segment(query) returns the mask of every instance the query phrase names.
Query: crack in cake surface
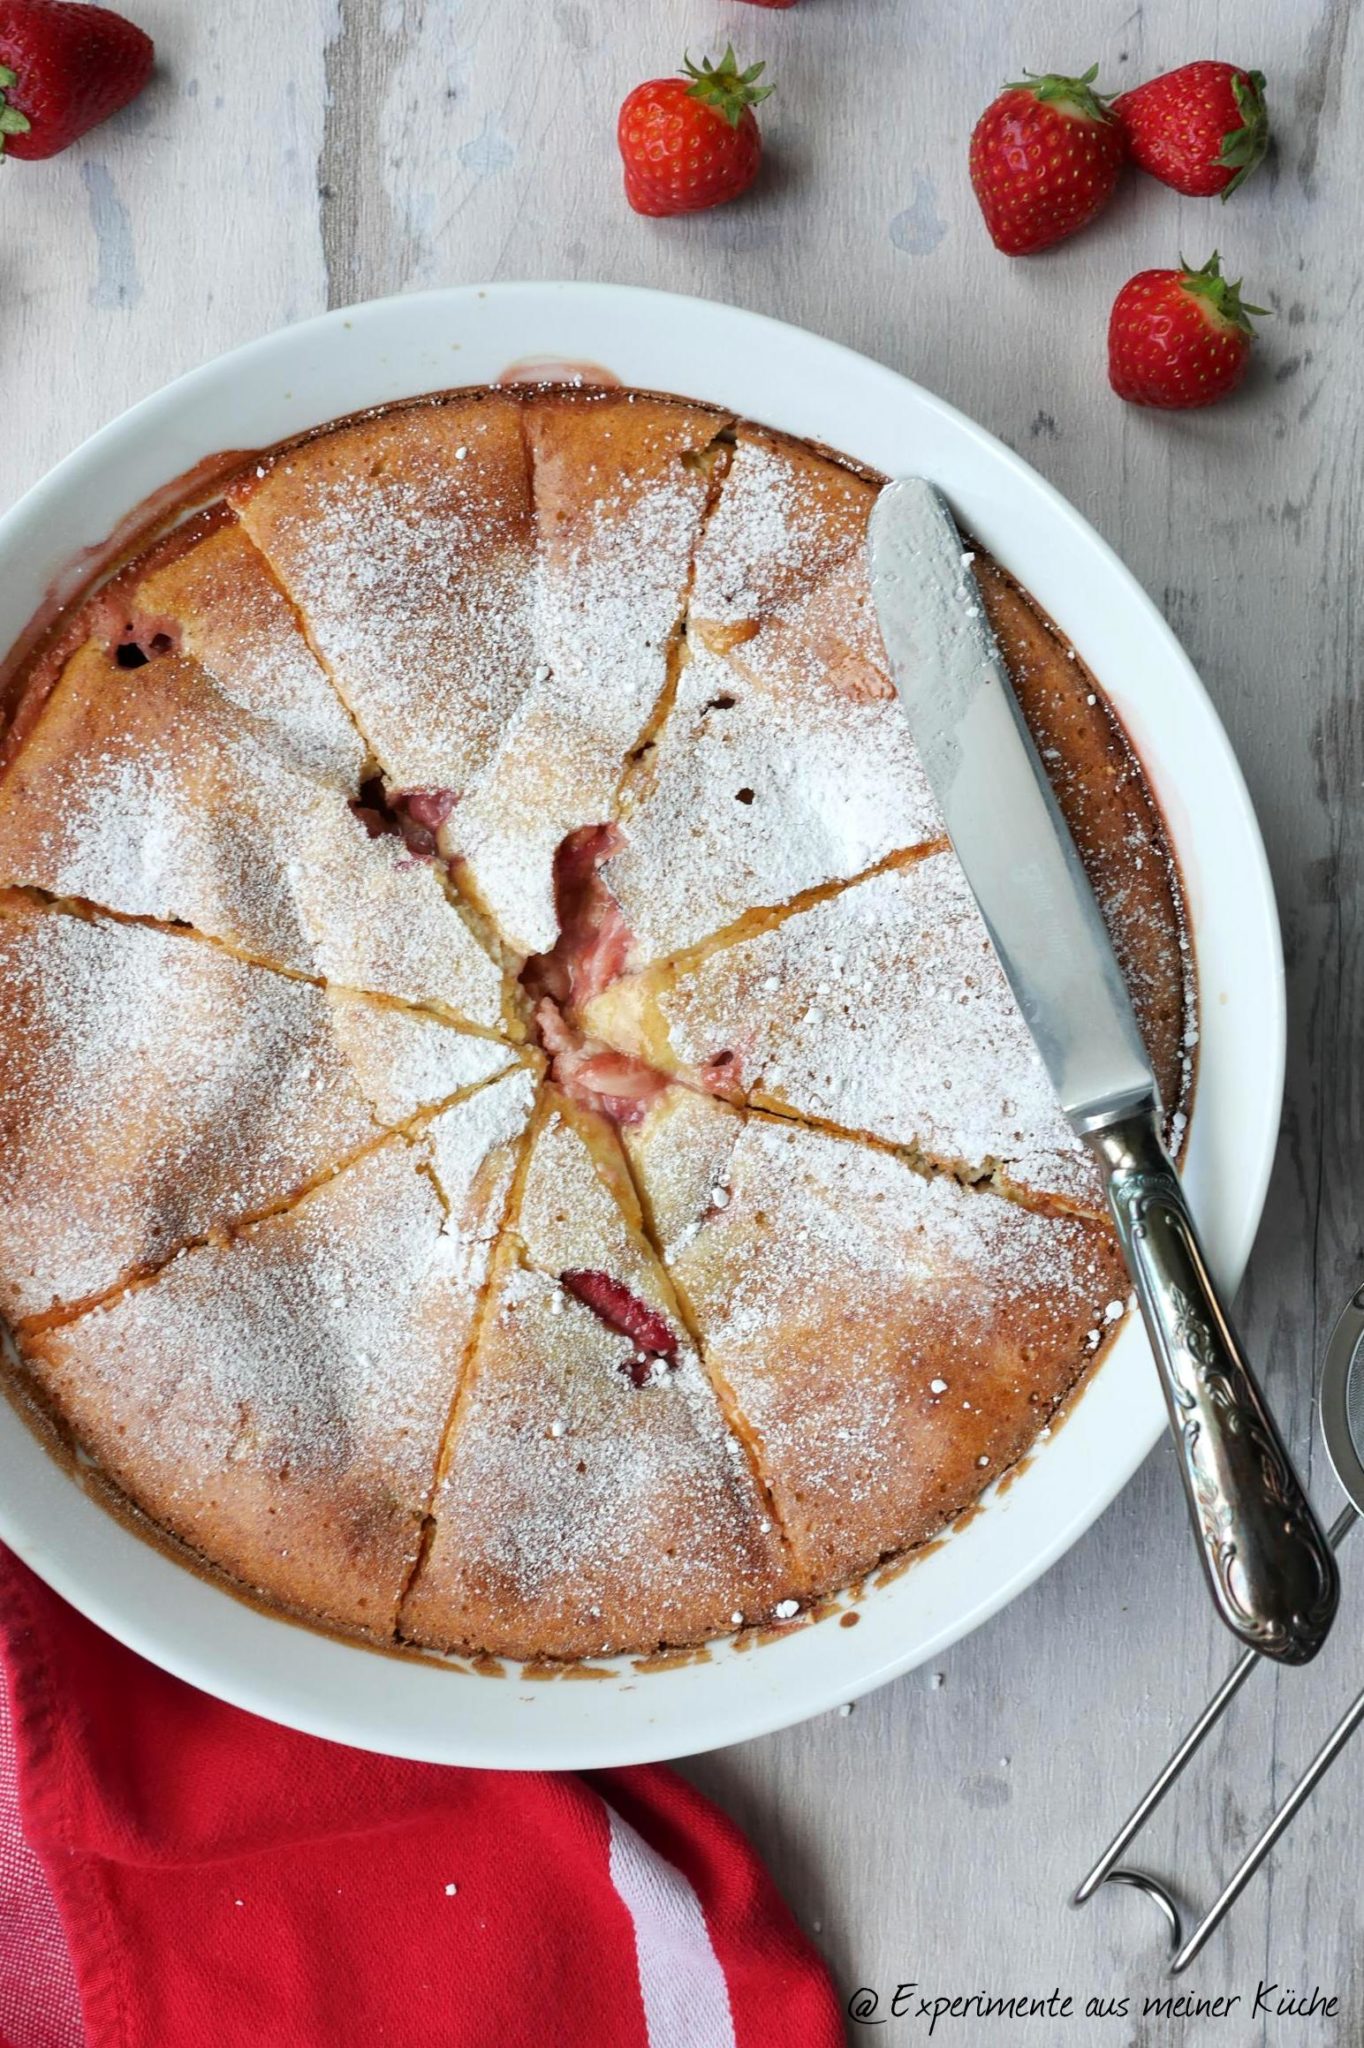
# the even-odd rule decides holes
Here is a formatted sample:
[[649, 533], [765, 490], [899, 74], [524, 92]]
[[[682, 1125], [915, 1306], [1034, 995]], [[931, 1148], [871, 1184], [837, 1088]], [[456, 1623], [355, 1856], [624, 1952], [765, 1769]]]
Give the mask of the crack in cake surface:
[[[272, 784], [290, 776], [302, 810], [405, 877], [400, 889], [454, 915], [489, 990], [470, 1036], [503, 1061], [530, 1034], [554, 1076], [476, 1231], [462, 1227], [435, 1147], [441, 1109], [400, 1121], [413, 1096], [431, 1096], [429, 1032], [468, 1012], [421, 982], [368, 971], [395, 1044], [346, 992], [355, 971], [318, 954], [315, 896], [302, 949], [214, 907], [110, 888], [53, 841], [39, 805], [14, 878], [52, 898], [46, 914], [252, 965], [317, 1008], [371, 1121], [354, 1151], [112, 1292], [34, 1339], [70, 1348], [131, 1318], [171, 1319], [187, 1273], [266, 1271], [288, 1237], [370, 1175], [387, 1175], [460, 1278], [460, 1336], [444, 1348], [418, 1459], [383, 1543], [382, 1593], [362, 1619], [332, 1587], [309, 1600], [278, 1578], [271, 1598], [383, 1637], [537, 1657], [691, 1642], [770, 1615], [929, 1533], [1009, 1461], [1114, 1325], [1101, 1289], [1112, 1239], [1058, 1183], [1060, 1148], [1019, 1138], [1037, 1126], [996, 1105], [1004, 1145], [961, 1097], [957, 1053], [936, 1075], [954, 1083], [926, 1126], [865, 1054], [819, 1042], [827, 928], [951, 862], [898, 744], [860, 557], [872, 484], [799, 445], [685, 403], [468, 395], [325, 430], [245, 474], [198, 531], [137, 562], [109, 596], [101, 676], [125, 707], [181, 697]], [[1165, 940], [1176, 886], [1137, 767], [1099, 730], [1105, 713], [1019, 594], [986, 562], [977, 571], [1041, 747], [1055, 749], [1061, 798], [1096, 875], [1167, 1091], [1189, 1073], [1186, 939]], [[514, 815], [571, 727], [573, 661], [602, 700], [602, 740], [570, 806]], [[222, 1382], [221, 1481], [295, 1485], [295, 1456], [258, 1470], [263, 1410]], [[925, 1379], [943, 1305], [967, 1300], [961, 1261], [981, 1260], [1002, 1306]], [[458, 616], [488, 674], [462, 701], [443, 532], [496, 617]], [[877, 1231], [895, 1238], [920, 1321], [900, 1324], [878, 1302]], [[701, 1201], [675, 1229], [661, 1165], [685, 1125]], [[612, 578], [633, 553], [639, 662], [627, 672]], [[897, 1493], [872, 1454], [877, 1431], [915, 1449], [918, 1488]], [[653, 505], [623, 553], [611, 537], [630, 500], [627, 441]], [[469, 1084], [454, 1112], [537, 1080], [524, 1063]], [[869, 962], [856, 997], [869, 1014], [903, 964]], [[42, 754], [43, 711], [10, 754], [29, 773]], [[560, 1219], [561, 1190], [588, 1160], [583, 1207]], [[348, 1525], [352, 1572], [374, 1535], [362, 1516]], [[687, 512], [662, 549], [646, 538], [669, 509]], [[13, 790], [0, 788], [0, 881]], [[366, 560], [365, 518], [376, 507], [382, 544]], [[851, 1379], [862, 1408], [834, 1412]]]

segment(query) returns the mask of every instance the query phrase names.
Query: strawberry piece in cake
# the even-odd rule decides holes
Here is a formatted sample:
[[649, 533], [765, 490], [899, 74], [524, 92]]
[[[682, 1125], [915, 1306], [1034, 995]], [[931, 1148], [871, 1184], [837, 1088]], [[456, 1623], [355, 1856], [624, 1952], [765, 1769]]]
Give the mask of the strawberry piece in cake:
[[311, 639], [393, 789], [462, 792], [493, 758], [538, 662], [534, 634], [534, 538], [528, 466], [517, 399], [488, 394], [404, 408], [320, 435], [245, 473], [228, 491], [229, 500], [299, 610]]
[[443, 1648], [476, 1647], [515, 1657], [566, 1657], [695, 1641], [767, 1613], [794, 1589], [788, 1559], [748, 1464], [689, 1341], [676, 1298], [644, 1236], [625, 1162], [610, 1128], [550, 1091], [541, 1112], [510, 1231], [496, 1253], [491, 1287], [435, 1498], [434, 1536], [403, 1607], [399, 1631], [406, 1639]]
[[442, 843], [462, 857], [468, 883], [511, 947], [527, 955], [548, 952], [558, 935], [553, 875], [556, 850], [568, 835], [612, 816], [623, 764], [663, 699], [709, 490], [714, 438], [724, 419], [706, 410], [637, 395], [549, 395], [528, 399], [524, 418], [531, 455], [537, 538], [536, 636], [538, 663], [494, 756], [453, 815]]
[[16, 894], [0, 898], [0, 1145], [6, 1164], [0, 1191], [0, 1307], [10, 1318], [34, 1318], [95, 1298], [170, 1256], [182, 1244], [294, 1197], [301, 1188], [381, 1137], [386, 1128], [496, 1074], [508, 1056], [495, 1040], [460, 1033], [434, 1019], [354, 997], [339, 1005], [314, 985], [252, 965], [188, 935], [45, 909]]
[[396, 836], [371, 837], [340, 791], [295, 771], [189, 656], [168, 652], [129, 672], [120, 668], [105, 648], [92, 641], [73, 657], [0, 786], [0, 884], [31, 886], [125, 914], [181, 922], [271, 965], [412, 1002], [430, 1002], [476, 1025], [499, 1026], [507, 999], [502, 976], [452, 905], [432, 867], [415, 861]]
[[[510, 1176], [507, 1131], [524, 1121], [527, 1100], [521, 1076], [511, 1076], [444, 1114], [446, 1152], [464, 1157], [464, 1201], [441, 1200], [430, 1167], [431, 1145], [391, 1138], [284, 1211], [225, 1241], [187, 1249], [153, 1278], [63, 1327], [24, 1339], [24, 1362], [46, 1401], [94, 1467], [96, 1483], [112, 1484], [160, 1526], [248, 1588], [278, 1604], [384, 1640], [391, 1636], [403, 1587], [416, 1561], [435, 1464]], [[453, 1127], [462, 1118], [476, 1128], [458, 1144]], [[511, 1097], [491, 1119], [489, 1101]]]
[[934, 1162], [977, 1178], [993, 1173], [1030, 1196], [1053, 1197], [1103, 1213], [1102, 1186], [1093, 1161], [1066, 1122], [958, 863], [947, 850], [871, 876], [731, 943], [716, 942], [614, 983], [585, 1008], [584, 1030], [662, 1071], [730, 1099], [806, 1118], [928, 1155]]
[[625, 1139], [672, 1277], [700, 1335], [708, 1370], [731, 1389], [801, 1568], [815, 1588], [830, 1588], [938, 1530], [1018, 1457], [1099, 1345], [1126, 1297], [1127, 1281], [1112, 1233], [1098, 1221], [1038, 1213], [946, 1177], [925, 1177], [883, 1149], [754, 1114], [675, 1087]]
[[235, 521], [220, 514], [199, 537], [192, 528], [174, 538], [134, 578], [121, 577], [103, 600], [109, 626], [122, 651], [149, 657], [168, 650], [157, 642], [167, 640], [196, 659], [232, 703], [249, 715], [292, 767], [351, 793], [359, 785], [366, 748], [329, 679], [308, 646], [292, 606], [262, 558]]

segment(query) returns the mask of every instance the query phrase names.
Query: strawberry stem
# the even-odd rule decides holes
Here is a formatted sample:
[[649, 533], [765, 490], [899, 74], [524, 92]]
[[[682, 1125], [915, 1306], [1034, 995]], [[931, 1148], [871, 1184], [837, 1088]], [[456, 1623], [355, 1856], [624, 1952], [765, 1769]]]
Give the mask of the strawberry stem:
[[1217, 161], [1220, 166], [1235, 168], [1235, 174], [1220, 193], [1223, 202], [1248, 178], [1265, 156], [1269, 142], [1268, 112], [1264, 95], [1265, 79], [1263, 73], [1257, 70], [1249, 73], [1236, 73], [1232, 79], [1232, 88], [1242, 125], [1226, 132]]
[[1195, 270], [1181, 255], [1182, 288], [1192, 296], [1203, 301], [1217, 319], [1249, 336], [1255, 334], [1250, 315], [1268, 317], [1273, 310], [1243, 303], [1240, 294], [1241, 280], [1229, 281], [1222, 277], [1219, 252], [1215, 250], [1204, 266]]
[[31, 126], [30, 121], [19, 109], [8, 104], [6, 100], [6, 93], [18, 82], [16, 72], [0, 64], [0, 158], [4, 155], [5, 140], [8, 135], [28, 132]]
[[1026, 71], [1022, 80], [1009, 81], [1003, 90], [1025, 90], [1043, 103], [1064, 104], [1080, 117], [1097, 122], [1108, 122], [1114, 119], [1107, 96], [1093, 86], [1099, 69], [1096, 63], [1078, 77], [1055, 74], [1036, 74]]
[[745, 110], [769, 96], [774, 89], [771, 84], [759, 86], [756, 82], [766, 67], [762, 62], [740, 69], [731, 43], [717, 65], [706, 57], [699, 68], [686, 56], [682, 72], [693, 81], [688, 94], [717, 112], [733, 127], [737, 127]]

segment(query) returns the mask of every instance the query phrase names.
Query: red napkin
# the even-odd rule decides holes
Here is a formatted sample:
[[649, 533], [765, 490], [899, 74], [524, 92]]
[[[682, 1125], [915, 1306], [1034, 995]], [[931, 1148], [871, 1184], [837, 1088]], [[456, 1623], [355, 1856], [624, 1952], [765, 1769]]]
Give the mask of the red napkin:
[[0, 2048], [514, 2048], [591, 2043], [593, 2048], [837, 2048], [844, 2038], [831, 1982], [746, 1841], [718, 1811], [671, 1772], [657, 1766], [581, 1776], [471, 1771], [398, 1762], [296, 1734], [212, 1700], [138, 1658], [88, 1623], [0, 1549], [0, 1648], [10, 1689], [0, 1717]]

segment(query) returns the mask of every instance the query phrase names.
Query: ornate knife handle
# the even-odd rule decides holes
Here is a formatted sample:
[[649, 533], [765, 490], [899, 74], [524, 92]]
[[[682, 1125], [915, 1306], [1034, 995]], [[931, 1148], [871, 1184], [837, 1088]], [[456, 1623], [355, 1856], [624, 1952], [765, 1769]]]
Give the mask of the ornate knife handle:
[[1157, 1364], [1177, 1446], [1186, 1497], [1213, 1599], [1224, 1622], [1246, 1646], [1289, 1665], [1309, 1662], [1324, 1642], [1336, 1611], [1339, 1583], [1335, 1562], [1215, 1288], [1180, 1183], [1160, 1138], [1155, 1115], [1143, 1111], [1086, 1134], [1106, 1173], [1108, 1197]]

